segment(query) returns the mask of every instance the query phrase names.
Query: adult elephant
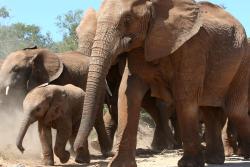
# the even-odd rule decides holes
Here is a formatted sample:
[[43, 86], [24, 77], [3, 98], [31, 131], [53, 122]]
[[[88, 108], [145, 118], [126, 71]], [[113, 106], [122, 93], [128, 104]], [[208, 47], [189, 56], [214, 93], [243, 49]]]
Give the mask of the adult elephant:
[[[0, 73], [0, 85], [1, 89], [6, 89], [6, 94], [11, 94], [17, 90], [22, 90], [24, 95], [19, 98], [20, 101], [22, 101], [28, 91], [41, 84], [48, 83], [58, 85], [62, 85], [71, 84], [79, 87], [85, 90], [88, 70], [90, 58], [88, 57], [90, 54], [90, 50], [87, 44], [91, 41], [93, 42], [92, 37], [90, 41], [90, 36], [86, 35], [83, 42], [86, 47], [82, 49], [82, 53], [78, 52], [68, 52], [55, 54], [46, 49], [29, 48], [22, 50], [14, 52], [7, 56], [2, 66]], [[95, 123], [95, 128], [97, 132], [99, 141], [100, 142], [101, 150], [104, 155], [108, 154], [112, 147], [110, 140], [106, 133], [103, 121], [102, 114], [102, 104], [96, 107], [99, 113]], [[92, 28], [92, 24], [86, 24], [85, 29], [86, 27], [85, 34], [89, 34], [90, 29]], [[86, 12], [85, 17], [92, 17], [92, 12]], [[82, 160], [78, 158], [77, 162], [88, 162], [86, 159]], [[90, 26], [91, 28], [87, 27]]]
[[[151, 145], [154, 151], [161, 151], [167, 148], [173, 148], [176, 142], [175, 141], [168, 123], [168, 119], [171, 115], [172, 111], [166, 112], [166, 105], [157, 105], [157, 99], [150, 97], [150, 94], [143, 99], [142, 107], [150, 114], [154, 121], [156, 125], [155, 133], [154, 134], [153, 141]], [[119, 61], [117, 61], [112, 65], [106, 78], [108, 84], [111, 92], [108, 94], [106, 94], [105, 102], [108, 106], [109, 112], [106, 112], [104, 116], [104, 120], [106, 131], [110, 138], [112, 143], [113, 143], [115, 133], [117, 128], [118, 116], [117, 106], [118, 98], [118, 92], [121, 79], [124, 68], [125, 62], [126, 53], [123, 53], [123, 55], [120, 55]], [[97, 12], [93, 9], [89, 9], [86, 11], [87, 15], [84, 15], [80, 23], [76, 29], [76, 33], [78, 38], [78, 51], [84, 54], [84, 55], [91, 56], [91, 50], [94, 40], [97, 22]], [[163, 114], [169, 114], [168, 118], [164, 118]], [[96, 142], [92, 142], [93, 146], [96, 147]], [[85, 40], [88, 39], [88, 42]]]
[[94, 122], [96, 102], [100, 101], [98, 94], [102, 91], [106, 76], [112, 63], [119, 53], [139, 48], [145, 51], [145, 55], [131, 54], [128, 58], [127, 63], [120, 86], [118, 105], [119, 112], [118, 117], [118, 149], [109, 166], [116, 167], [121, 166], [136, 167], [135, 156], [136, 138], [140, 105], [145, 93], [150, 89], [153, 96], [165, 99], [164, 92], [168, 89], [173, 96], [180, 127], [182, 139], [184, 146], [184, 154], [177, 164], [181, 167], [199, 167], [204, 165], [198, 132], [198, 106], [205, 106], [220, 107], [227, 112], [230, 119], [234, 122], [240, 137], [246, 139], [245, 148], [249, 148], [250, 134], [248, 111], [247, 103], [248, 75], [249, 58], [246, 54], [247, 41], [244, 29], [238, 21], [218, 6], [205, 2], [197, 3], [191, 0], [106, 0], [102, 4], [98, 19], [95, 40], [93, 45], [87, 83], [86, 96], [83, 109], [83, 115], [77, 138], [75, 142], [75, 149], [82, 148], [81, 143], [86, 141]]
[[[223, 143], [225, 148], [225, 152], [226, 156], [231, 156], [234, 154], [235, 154], [249, 158], [250, 156], [250, 152], [247, 151], [241, 143], [242, 142], [240, 138], [238, 137], [237, 132], [234, 125], [233, 124], [229, 119], [223, 130]], [[248, 38], [248, 54], [250, 57], [250, 38]], [[249, 98], [248, 105], [250, 105], [250, 100]], [[249, 90], [249, 94], [250, 96], [250, 92]], [[249, 114], [250, 116], [250, 111]], [[248, 107], [249, 109], [249, 106]]]

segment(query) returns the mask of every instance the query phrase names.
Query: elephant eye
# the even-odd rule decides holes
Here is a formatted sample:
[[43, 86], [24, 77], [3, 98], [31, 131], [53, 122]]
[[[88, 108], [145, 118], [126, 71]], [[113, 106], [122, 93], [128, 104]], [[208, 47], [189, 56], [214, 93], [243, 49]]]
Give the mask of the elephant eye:
[[14, 72], [17, 72], [21, 69], [17, 66], [13, 66], [15, 67], [11, 70]]

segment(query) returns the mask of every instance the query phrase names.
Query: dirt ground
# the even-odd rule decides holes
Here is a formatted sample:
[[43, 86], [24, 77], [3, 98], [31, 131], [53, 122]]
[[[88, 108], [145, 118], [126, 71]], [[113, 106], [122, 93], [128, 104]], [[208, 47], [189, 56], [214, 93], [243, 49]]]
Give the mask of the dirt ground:
[[[14, 143], [13, 145], [14, 137], [8, 140], [10, 144], [0, 147], [0, 167], [43, 167], [40, 163], [40, 145], [38, 141], [37, 132], [36, 127], [33, 127], [27, 135], [25, 139], [24, 145], [27, 149], [23, 155], [16, 149]], [[174, 151], [165, 151], [164, 153], [156, 154], [146, 153], [145, 154], [145, 150], [149, 149], [150, 144], [152, 140], [153, 129], [148, 126], [147, 124], [141, 123], [139, 128], [138, 141], [138, 145], [137, 147], [142, 149], [138, 149], [138, 153], [140, 150], [144, 150], [144, 152], [138, 155], [136, 159], [138, 167], [176, 167], [177, 163], [180, 158], [182, 154], [182, 150]], [[72, 167], [76, 166], [77, 167], [106, 167], [111, 158], [104, 159], [99, 153], [90, 148], [91, 149], [92, 159], [90, 164], [83, 165], [79, 165], [74, 162], [73, 156], [68, 163], [63, 165], [59, 163], [58, 159], [56, 159], [56, 166]], [[234, 157], [227, 158], [224, 165], [208, 165], [206, 166], [213, 167], [250, 167], [250, 161], [246, 161], [239, 157], [234, 156]], [[1, 140], [6, 137], [10, 134], [1, 136]], [[91, 139], [96, 140], [93, 134]], [[17, 130], [13, 129], [13, 134], [15, 130]]]

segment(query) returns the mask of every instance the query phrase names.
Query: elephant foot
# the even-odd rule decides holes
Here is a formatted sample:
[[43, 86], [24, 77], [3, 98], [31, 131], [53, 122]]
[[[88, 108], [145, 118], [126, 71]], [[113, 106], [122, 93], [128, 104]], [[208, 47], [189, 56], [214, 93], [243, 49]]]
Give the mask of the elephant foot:
[[[239, 147], [237, 151], [237, 155], [240, 156], [244, 157], [245, 159], [249, 159], [250, 157], [250, 150], [249, 150], [248, 151], [246, 146], [246, 148], [240, 147]], [[249, 146], [248, 148], [249, 149]]]
[[64, 164], [65, 163], [67, 163], [70, 158], [70, 153], [68, 151], [64, 151], [66, 152], [61, 156], [59, 156], [60, 162]]
[[174, 149], [174, 144], [169, 144], [158, 142], [156, 143], [152, 143], [151, 145], [151, 149], [155, 152], [163, 152], [161, 151], [168, 149], [166, 150], [170, 150]]
[[82, 164], [90, 163], [90, 157], [89, 150], [87, 149], [83, 150], [85, 149], [79, 149], [81, 150], [77, 151], [76, 158], [75, 157], [75, 162]]
[[234, 153], [234, 149], [232, 147], [228, 146], [227, 145], [224, 149], [224, 151], [225, 157], [229, 157], [233, 155]]
[[173, 148], [175, 150], [184, 148], [182, 147], [182, 143], [177, 143], [179, 144], [175, 144]]
[[117, 153], [112, 159], [110, 163], [109, 162], [108, 167], [137, 167], [136, 160], [135, 162], [135, 157], [131, 157], [131, 155], [128, 156], [128, 154], [121, 154]]
[[42, 164], [46, 166], [54, 166], [54, 161], [53, 157], [51, 158], [45, 158], [42, 160]]
[[204, 167], [205, 163], [204, 162], [204, 160], [201, 152], [198, 156], [186, 156], [184, 155], [178, 162], [178, 167]]
[[212, 152], [205, 152], [205, 162], [208, 164], [224, 164], [225, 159], [224, 152], [222, 151], [212, 151], [214, 152], [210, 151]]
[[157, 153], [158, 153], [162, 152], [165, 148], [162, 146], [151, 145], [151, 150]]

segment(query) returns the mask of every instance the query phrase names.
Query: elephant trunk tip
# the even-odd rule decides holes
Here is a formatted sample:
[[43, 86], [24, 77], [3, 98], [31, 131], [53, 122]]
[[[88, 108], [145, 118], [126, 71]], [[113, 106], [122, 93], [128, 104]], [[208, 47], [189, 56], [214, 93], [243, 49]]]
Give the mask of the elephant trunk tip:
[[74, 144], [74, 151], [76, 152], [80, 149], [84, 147], [82, 146], [84, 145], [80, 144], [80, 142], [77, 142], [82, 139], [77, 139]]
[[25, 150], [21, 143], [17, 142], [16, 145], [20, 152], [23, 154]]

